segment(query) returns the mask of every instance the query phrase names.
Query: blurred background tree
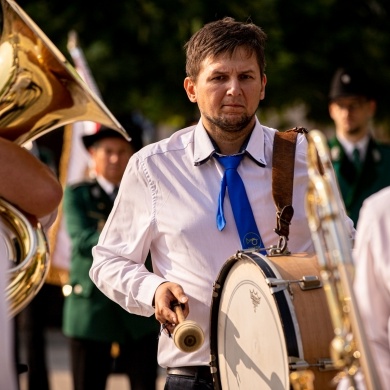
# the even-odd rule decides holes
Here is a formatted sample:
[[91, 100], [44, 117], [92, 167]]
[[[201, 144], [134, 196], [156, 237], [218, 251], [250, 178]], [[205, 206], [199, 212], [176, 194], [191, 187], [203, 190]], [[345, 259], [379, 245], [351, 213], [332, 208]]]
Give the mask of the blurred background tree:
[[136, 110], [155, 124], [179, 128], [189, 119], [197, 115], [196, 107], [188, 101], [182, 84], [185, 74], [185, 58], [183, 46], [190, 36], [205, 23], [226, 16], [231, 16], [240, 21], [251, 20], [262, 27], [268, 36], [266, 53], [268, 82], [265, 99], [260, 106], [260, 118], [269, 120], [281, 129], [307, 123], [296, 123], [299, 117], [311, 125], [326, 127], [330, 125], [327, 108], [327, 96], [330, 80], [335, 70], [342, 65], [351, 65], [367, 71], [378, 89], [379, 103], [377, 122], [386, 130], [390, 121], [390, 93], [390, 50], [390, 25], [389, 20], [390, 2], [383, 0], [267, 0], [133, 0], [111, 2], [96, 0], [92, 4], [83, 1], [19, 0], [19, 4], [72, 63], [67, 48], [68, 31], [76, 30], [89, 65], [107, 106], [114, 112]]

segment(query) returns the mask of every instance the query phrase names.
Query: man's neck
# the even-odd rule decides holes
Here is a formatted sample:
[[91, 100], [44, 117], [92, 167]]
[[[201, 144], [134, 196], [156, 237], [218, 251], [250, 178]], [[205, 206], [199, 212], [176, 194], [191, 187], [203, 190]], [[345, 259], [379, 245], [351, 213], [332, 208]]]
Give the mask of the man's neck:
[[347, 142], [355, 144], [368, 137], [370, 133], [368, 129], [369, 128], [355, 128], [357, 129], [343, 130], [345, 129], [337, 130], [336, 128], [336, 133], [337, 137], [339, 140], [343, 140]]
[[243, 130], [240, 132], [229, 132], [219, 129], [214, 126], [210, 132], [205, 126], [205, 129], [209, 135], [213, 142], [217, 147], [218, 152], [224, 155], [231, 155], [236, 154], [242, 151], [243, 146], [247, 144], [249, 137], [253, 130], [254, 126], [248, 129]]

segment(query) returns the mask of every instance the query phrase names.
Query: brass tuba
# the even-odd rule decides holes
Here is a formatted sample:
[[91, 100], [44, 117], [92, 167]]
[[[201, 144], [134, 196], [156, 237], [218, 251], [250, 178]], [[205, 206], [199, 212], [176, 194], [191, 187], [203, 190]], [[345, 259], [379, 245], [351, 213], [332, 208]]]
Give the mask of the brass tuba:
[[[79, 121], [93, 121], [104, 125], [117, 131], [130, 140], [125, 130], [99, 98], [87, 86], [73, 67], [25, 12], [12, 0], [0, 0], [3, 11], [3, 27], [0, 44], [0, 136], [16, 143], [20, 146], [64, 125]], [[9, 279], [6, 294], [10, 309], [10, 316], [16, 315], [32, 300], [43, 284], [49, 268], [49, 257], [47, 240], [40, 224], [33, 216], [26, 215], [3, 199], [0, 199], [0, 249], [8, 258], [0, 261], [10, 260]]]
[[364, 331], [359, 311], [353, 291], [353, 284], [354, 268], [352, 254], [352, 240], [349, 236], [344, 225], [343, 213], [345, 214], [344, 205], [339, 197], [335, 196], [340, 192], [329, 156], [329, 151], [324, 134], [318, 130], [313, 130], [308, 133], [308, 162], [309, 184], [306, 200], [306, 207], [309, 225], [321, 270], [321, 276], [329, 308], [335, 336], [330, 346], [333, 363], [340, 372], [337, 380], [344, 376], [348, 378], [350, 390], [357, 388], [357, 372], [362, 371], [366, 390], [381, 390], [382, 388]]

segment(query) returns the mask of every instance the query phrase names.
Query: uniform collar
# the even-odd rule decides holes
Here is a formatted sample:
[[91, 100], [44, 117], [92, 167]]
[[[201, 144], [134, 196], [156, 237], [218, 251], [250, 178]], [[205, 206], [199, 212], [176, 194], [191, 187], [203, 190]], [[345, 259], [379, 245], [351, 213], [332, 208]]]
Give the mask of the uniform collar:
[[114, 184], [110, 182], [102, 176], [101, 175], [95, 176], [98, 183], [107, 194], [111, 194], [113, 191], [115, 186]]
[[[206, 162], [217, 151], [211, 139], [202, 124], [201, 119], [196, 126], [194, 132], [194, 165], [200, 165]], [[255, 126], [251, 134], [244, 151], [254, 162], [260, 166], [265, 167], [266, 165], [264, 146], [264, 131], [256, 116], [256, 121]]]

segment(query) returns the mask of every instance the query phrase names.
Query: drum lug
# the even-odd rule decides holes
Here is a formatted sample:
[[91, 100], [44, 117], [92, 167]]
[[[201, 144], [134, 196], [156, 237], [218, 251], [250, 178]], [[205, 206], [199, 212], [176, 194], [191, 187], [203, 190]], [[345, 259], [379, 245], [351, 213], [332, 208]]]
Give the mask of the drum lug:
[[318, 276], [312, 275], [306, 275], [302, 277], [302, 278], [299, 282], [300, 288], [303, 290], [308, 290], [320, 288], [322, 287], [322, 283]]

